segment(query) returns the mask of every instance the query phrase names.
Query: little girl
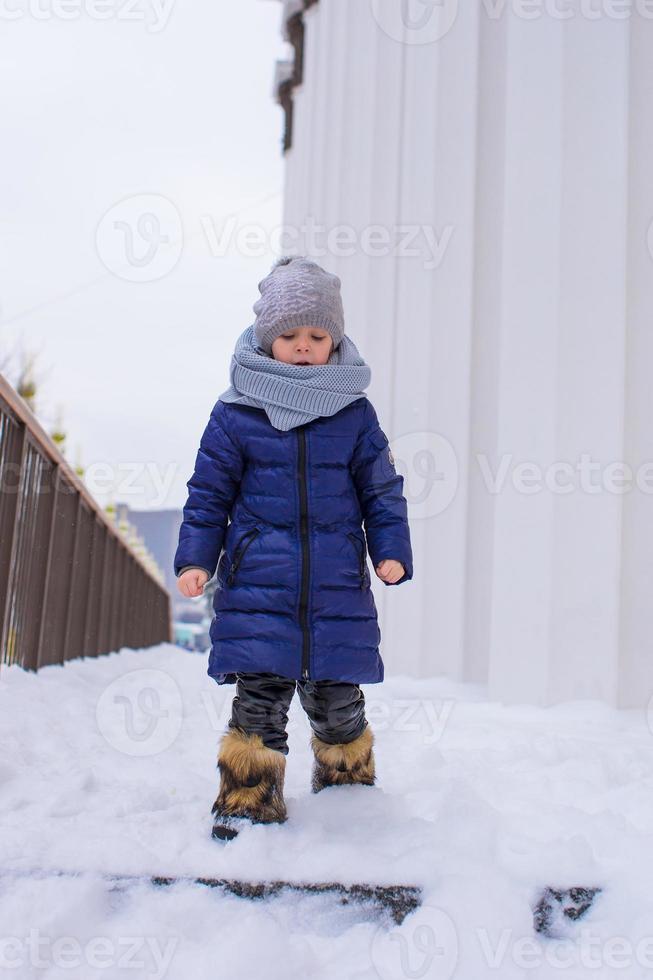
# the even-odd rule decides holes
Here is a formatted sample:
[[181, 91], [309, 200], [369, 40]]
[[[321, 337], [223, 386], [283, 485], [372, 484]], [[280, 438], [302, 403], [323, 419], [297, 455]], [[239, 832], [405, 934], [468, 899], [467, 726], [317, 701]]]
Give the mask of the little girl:
[[173, 567], [183, 596], [198, 596], [217, 569], [208, 674], [220, 684], [236, 684], [231, 718], [219, 748], [220, 789], [213, 808], [213, 838], [229, 840], [248, 824], [282, 822], [287, 819], [283, 790], [287, 753], [287, 713], [296, 687], [310, 723], [313, 754], [312, 791], [339, 784], [374, 784], [373, 734], [365, 717], [365, 700], [359, 684], [382, 682], [385, 673], [378, 647], [381, 637], [367, 563], [368, 550], [377, 576], [389, 587], [412, 579], [412, 552], [403, 483], [373, 407], [364, 392], [371, 379], [370, 369], [345, 331], [339, 279], [305, 256], [280, 258], [258, 285], [260, 296], [253, 307], [257, 320], [240, 335], [230, 365], [230, 386], [218, 399], [202, 436], [185, 508]]

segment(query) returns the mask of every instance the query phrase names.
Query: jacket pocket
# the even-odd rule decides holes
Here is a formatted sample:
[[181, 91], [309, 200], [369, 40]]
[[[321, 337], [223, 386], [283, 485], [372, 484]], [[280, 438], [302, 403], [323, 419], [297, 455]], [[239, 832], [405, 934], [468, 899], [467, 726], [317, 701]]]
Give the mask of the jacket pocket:
[[227, 585], [232, 585], [237, 571], [247, 550], [251, 544], [260, 533], [260, 528], [253, 528], [243, 534], [238, 540], [234, 548], [232, 561], [226, 579]]
[[358, 535], [353, 532], [347, 532], [347, 536], [355, 549], [359, 565], [360, 588], [364, 588], [366, 583], [366, 575], [367, 571], [366, 558], [366, 545], [364, 540]]

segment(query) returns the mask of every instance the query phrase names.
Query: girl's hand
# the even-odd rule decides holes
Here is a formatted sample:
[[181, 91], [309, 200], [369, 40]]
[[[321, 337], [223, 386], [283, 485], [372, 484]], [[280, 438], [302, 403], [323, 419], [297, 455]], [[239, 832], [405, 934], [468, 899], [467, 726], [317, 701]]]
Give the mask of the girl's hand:
[[404, 567], [399, 561], [387, 559], [379, 563], [375, 570], [378, 577], [389, 584], [393, 584], [403, 577], [405, 573]]
[[202, 569], [194, 568], [196, 569], [189, 569], [177, 578], [177, 584], [179, 591], [186, 597], [195, 597], [203, 593], [203, 588], [208, 580], [207, 572]]

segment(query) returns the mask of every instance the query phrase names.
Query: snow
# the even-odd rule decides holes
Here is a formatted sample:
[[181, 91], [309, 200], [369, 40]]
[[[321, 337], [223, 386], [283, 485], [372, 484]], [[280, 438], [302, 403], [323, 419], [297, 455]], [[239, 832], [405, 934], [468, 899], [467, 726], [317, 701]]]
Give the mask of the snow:
[[[210, 840], [210, 808], [217, 792], [216, 749], [230, 714], [234, 686], [218, 686], [206, 676], [206, 657], [166, 644], [25, 672], [14, 666], [0, 668], [0, 977], [242, 977], [405, 978], [561, 977], [644, 977], [653, 969], [653, 902], [648, 884], [653, 876], [653, 738], [644, 712], [613, 709], [595, 700], [541, 708], [487, 702], [483, 686], [388, 675], [383, 684], [363, 686], [376, 747], [377, 785], [336, 787], [310, 793], [310, 728], [296, 696], [290, 709], [286, 784], [287, 824], [254, 827], [226, 845]], [[397, 927], [368, 908], [340, 907], [335, 897], [286, 894], [256, 902], [187, 883], [158, 889], [146, 882], [122, 889], [109, 888], [97, 872], [244, 878], [248, 880], [331, 881], [421, 885], [424, 905]], [[532, 908], [544, 887], [601, 886], [591, 910], [559, 938], [544, 938], [533, 931]], [[48, 870], [81, 872], [66, 878], [36, 874]]]

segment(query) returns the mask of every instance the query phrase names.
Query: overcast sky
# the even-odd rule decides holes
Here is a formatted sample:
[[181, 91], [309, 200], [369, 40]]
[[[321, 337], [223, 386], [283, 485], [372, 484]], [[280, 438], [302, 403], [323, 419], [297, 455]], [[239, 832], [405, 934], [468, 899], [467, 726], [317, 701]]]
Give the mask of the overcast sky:
[[[68, 458], [89, 468], [89, 481], [103, 504], [112, 495], [136, 508], [182, 506], [202, 430], [217, 396], [227, 387], [230, 355], [238, 334], [253, 321], [258, 280], [268, 272], [277, 252], [272, 230], [281, 223], [283, 179], [283, 114], [272, 95], [275, 60], [290, 54], [281, 34], [281, 4], [270, 0], [183, 2], [176, 0], [32, 0], [3, 0], [0, 27], [1, 140], [0, 343], [4, 351], [37, 351], [38, 416], [49, 432], [60, 407], [68, 437]], [[236, 240], [237, 227], [252, 224], [260, 229], [259, 255], [253, 255]], [[239, 212], [234, 227], [221, 239], [229, 213]]]

